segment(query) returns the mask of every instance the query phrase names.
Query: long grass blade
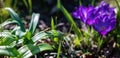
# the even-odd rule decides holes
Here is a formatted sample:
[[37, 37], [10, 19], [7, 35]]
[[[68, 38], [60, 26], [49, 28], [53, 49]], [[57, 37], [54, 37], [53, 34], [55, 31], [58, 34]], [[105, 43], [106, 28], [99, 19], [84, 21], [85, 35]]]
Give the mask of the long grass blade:
[[60, 8], [63, 13], [67, 19], [68, 21], [73, 27], [74, 32], [76, 33], [79, 38], [81, 38], [78, 36], [82, 36], [80, 29], [78, 28], [72, 17], [65, 8], [61, 5], [61, 8]]
[[29, 13], [33, 12], [32, 11], [32, 0], [28, 0], [29, 8]]
[[120, 12], [120, 5], [118, 0], [114, 0], [116, 3], [118, 7], [118, 8]]
[[95, 2], [95, 0], [92, 0], [91, 4], [94, 6]]
[[61, 44], [60, 42], [57, 54], [57, 58], [60, 58], [61, 48]]
[[82, 38], [82, 34], [80, 30], [77, 26], [72, 17], [69, 13], [64, 7], [65, 6], [61, 5], [60, 0], [57, 0], [57, 8], [62, 11], [63, 15], [64, 14], [68, 21], [71, 25], [72, 27], [73, 25], [73, 29], [74, 31], [77, 35], [80, 40], [80, 35]]
[[27, 0], [23, 0], [23, 2], [28, 10], [29, 7], [28, 6]]

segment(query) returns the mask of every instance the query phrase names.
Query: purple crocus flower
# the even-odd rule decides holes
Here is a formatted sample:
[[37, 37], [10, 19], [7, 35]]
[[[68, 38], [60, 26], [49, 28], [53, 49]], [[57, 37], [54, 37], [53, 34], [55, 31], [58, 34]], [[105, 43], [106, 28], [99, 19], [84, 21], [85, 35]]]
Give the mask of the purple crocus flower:
[[115, 28], [116, 24], [116, 18], [114, 8], [110, 7], [108, 3], [107, 5], [105, 2], [103, 2], [99, 5], [101, 6], [96, 7], [97, 12], [99, 15], [94, 19], [95, 21], [96, 22], [92, 25], [95, 30], [98, 31], [101, 35], [105, 35], [109, 32]]
[[109, 4], [104, 3], [106, 2], [101, 2], [100, 6], [95, 7], [91, 6], [86, 7], [82, 6], [81, 5], [78, 9], [74, 10], [76, 11], [72, 13], [74, 17], [79, 19], [86, 24], [91, 26], [102, 35], [105, 35], [109, 32], [115, 28], [116, 24], [116, 18], [114, 8], [109, 6]]
[[[108, 32], [115, 28], [115, 25], [116, 25], [116, 20], [114, 20], [115, 18], [108, 18], [108, 17], [104, 17], [104, 18], [103, 17], [98, 17], [98, 18], [96, 18], [95, 23], [93, 26], [93, 28], [101, 34], [101, 35], [106, 35]], [[103, 19], [105, 19], [103, 20]], [[109, 20], [108, 20], [109, 19]], [[105, 21], [104, 21], [105, 20]]]
[[96, 21], [94, 19], [97, 15], [98, 14], [94, 12], [95, 10], [96, 9], [92, 6], [85, 7], [83, 6], [79, 6], [78, 9], [75, 10], [72, 14], [74, 17], [79, 19], [86, 24], [91, 25]]

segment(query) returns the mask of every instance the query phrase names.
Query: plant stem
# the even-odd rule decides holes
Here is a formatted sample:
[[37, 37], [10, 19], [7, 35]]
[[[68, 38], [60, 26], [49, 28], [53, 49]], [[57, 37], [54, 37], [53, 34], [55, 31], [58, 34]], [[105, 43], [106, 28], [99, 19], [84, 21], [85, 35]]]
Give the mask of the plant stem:
[[82, 5], [82, 1], [80, 0], [79, 1], [79, 5]]
[[94, 6], [95, 2], [95, 0], [92, 0], [91, 4]]
[[[1, 14], [0, 15], [0, 33], [2, 30], [2, 25], [1, 27], [2, 19], [2, 14]], [[0, 8], [0, 14], [1, 12], [1, 10]], [[0, 0], [0, 2], [1, 2], [1, 1]]]
[[61, 49], [61, 40], [60, 42], [57, 54], [57, 58], [59, 58], [60, 53]]
[[120, 10], [120, 4], [119, 6], [118, 0], [115, 0], [115, 1], [117, 5], [119, 10]]

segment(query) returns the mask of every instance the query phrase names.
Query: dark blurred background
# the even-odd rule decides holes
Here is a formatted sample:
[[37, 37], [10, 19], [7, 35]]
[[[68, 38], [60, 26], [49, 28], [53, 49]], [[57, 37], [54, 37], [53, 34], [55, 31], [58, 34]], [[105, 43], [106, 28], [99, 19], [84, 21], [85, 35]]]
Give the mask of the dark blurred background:
[[[57, 10], [56, 5], [57, 0], [30, 0], [31, 2], [31, 8], [29, 3], [28, 0], [0, 0], [0, 8], [2, 11], [0, 11], [4, 14], [1, 16], [9, 17], [5, 14], [7, 13], [2, 10], [2, 8], [6, 7], [10, 7], [14, 9], [20, 16], [22, 18], [29, 23], [31, 16], [31, 14], [35, 12], [36, 13], [40, 13], [41, 17], [40, 15], [40, 23], [38, 23], [44, 25], [47, 27], [45, 28], [50, 27], [51, 17], [53, 17], [55, 19], [57, 16], [56, 24], [61, 25], [59, 28], [58, 26], [58, 30], [60, 28], [61, 30], [64, 29], [60, 27], [63, 26], [61, 27], [65, 26], [65, 27], [67, 26], [68, 27], [70, 26], [68, 22], [67, 21], [67, 20], [64, 16], [61, 11]], [[66, 8], [69, 13], [72, 13], [75, 9], [76, 8], [80, 5], [82, 4], [83, 5], [87, 7], [87, 6], [92, 4], [92, 1], [94, 1], [94, 6], [98, 5], [102, 0], [61, 0], [61, 4]], [[112, 5], [116, 5], [113, 3], [116, 3], [112, 0], [103, 0], [106, 1], [108, 3]], [[79, 20], [74, 18], [75, 21], [78, 26], [81, 27], [80, 25], [80, 21]], [[7, 18], [2, 18], [2, 20], [5, 19]], [[25, 3], [26, 1], [26, 5]]]

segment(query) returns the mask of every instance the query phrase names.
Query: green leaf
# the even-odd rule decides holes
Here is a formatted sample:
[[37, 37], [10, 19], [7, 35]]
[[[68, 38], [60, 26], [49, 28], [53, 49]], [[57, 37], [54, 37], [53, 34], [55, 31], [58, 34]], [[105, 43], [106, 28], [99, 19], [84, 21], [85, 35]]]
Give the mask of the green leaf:
[[58, 36], [57, 38], [58, 35], [56, 29], [55, 31], [54, 19], [52, 17], [51, 20], [52, 18], [51, 23], [52, 30], [54, 30], [54, 35], [53, 33], [54, 37], [54, 41], [57, 42], [58, 42]]
[[38, 40], [43, 38], [47, 36], [48, 34], [42, 31], [36, 34], [36, 35], [32, 37], [33, 42], [39, 41]]
[[27, 31], [25, 37], [26, 35], [26, 37], [29, 41], [31, 38], [31, 33], [28, 31]]
[[53, 17], [52, 19], [51, 17], [51, 29], [54, 30], [55, 30], [54, 21]]
[[57, 37], [58, 38], [62, 38], [63, 35], [62, 34], [60, 31], [52, 30], [49, 31], [45, 33], [49, 34], [47, 35], [52, 38]]
[[46, 32], [42, 31], [38, 33], [34, 36], [32, 38], [33, 42], [35, 42], [41, 39], [48, 38], [49, 38], [49, 37], [53, 39], [55, 37], [62, 38], [63, 35], [60, 33], [62, 32], [56, 31], [57, 36], [53, 36], [56, 34], [54, 34], [55, 30], [51, 30]]
[[12, 18], [13, 19], [17, 21], [18, 25], [19, 25], [21, 30], [24, 32], [25, 32], [25, 29], [23, 24], [20, 18], [17, 14], [18, 13], [16, 13], [10, 8], [5, 8], [10, 14]]
[[18, 50], [20, 54], [20, 57], [24, 58], [28, 58], [34, 55], [36, 55], [36, 54], [46, 50], [53, 50], [53, 49], [49, 44], [43, 43], [45, 44], [41, 44], [34, 46], [36, 45], [30, 44], [25, 45]]
[[10, 21], [12, 20], [7, 20], [1, 24], [1, 27], [3, 27], [7, 25], [12, 23], [16, 23], [16, 21], [14, 20]]
[[57, 0], [57, 9], [61, 9], [59, 8], [61, 7], [60, 0]]
[[31, 33], [33, 35], [36, 29], [39, 19], [40, 14], [34, 13], [33, 13], [31, 21], [29, 30]]
[[0, 35], [1, 38], [2, 36], [2, 39], [0, 39], [0, 45], [12, 45], [10, 44], [17, 40], [17, 37], [16, 37], [8, 32], [1, 32]]
[[19, 37], [17, 38], [22, 38], [25, 34], [26, 32], [21, 31], [21, 30], [19, 26], [17, 26], [12, 30], [12, 34], [16, 35], [17, 36]]
[[54, 39], [54, 40], [57, 44], [58, 40], [58, 38], [61, 38], [58, 36], [62, 36], [63, 35], [58, 35], [58, 32], [55, 30], [53, 30], [54, 34], [53, 33]]
[[33, 42], [31, 38], [32, 36], [31, 37], [31, 32], [27, 31], [24, 37], [23, 36], [24, 41], [23, 44], [26, 44], [33, 43]]
[[7, 55], [12, 57], [16, 57], [20, 54], [19, 53], [15, 48], [8, 46], [0, 46], [0, 55]]

